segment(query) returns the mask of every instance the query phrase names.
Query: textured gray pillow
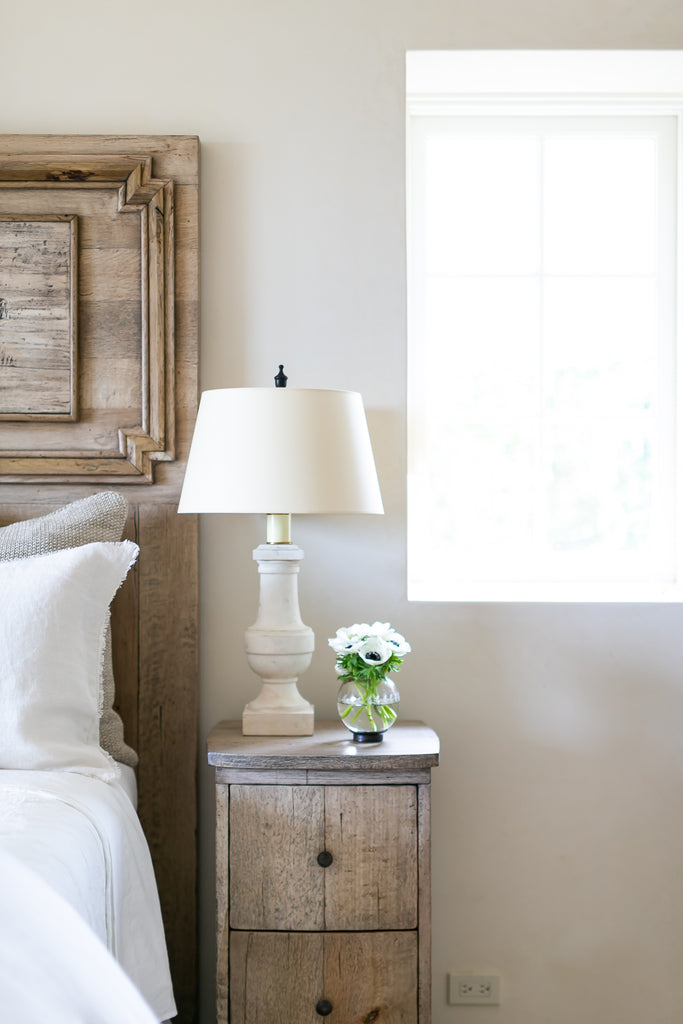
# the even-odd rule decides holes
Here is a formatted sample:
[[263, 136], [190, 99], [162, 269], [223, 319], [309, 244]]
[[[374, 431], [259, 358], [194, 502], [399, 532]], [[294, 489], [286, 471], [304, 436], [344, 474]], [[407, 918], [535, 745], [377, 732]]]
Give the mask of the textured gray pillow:
[[[103, 492], [72, 503], [44, 516], [0, 527], [0, 562], [52, 552], [94, 542], [120, 542], [126, 521], [128, 508], [124, 496], [114, 492]], [[100, 744], [116, 761], [135, 767], [139, 761], [136, 752], [124, 742], [123, 722], [113, 707], [115, 692], [111, 650], [111, 636], [108, 628], [103, 663], [103, 711], [100, 723]]]

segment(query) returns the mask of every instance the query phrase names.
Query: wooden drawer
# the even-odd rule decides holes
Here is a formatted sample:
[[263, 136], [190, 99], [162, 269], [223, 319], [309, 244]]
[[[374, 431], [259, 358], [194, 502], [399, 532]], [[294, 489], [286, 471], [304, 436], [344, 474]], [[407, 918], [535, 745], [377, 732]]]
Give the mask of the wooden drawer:
[[[231, 785], [230, 790], [230, 929], [277, 931], [325, 931], [411, 929], [417, 927], [418, 885], [417, 818], [417, 787], [410, 785], [311, 786], [285, 785]], [[333, 858], [328, 866], [320, 865], [318, 855], [325, 852]]]
[[415, 1024], [418, 1017], [417, 977], [417, 936], [415, 932], [349, 934], [328, 932], [323, 934], [254, 932], [232, 932], [230, 936], [230, 1023], [236, 1024], [320, 1024], [322, 1017], [316, 1007], [322, 999], [333, 1007], [325, 1016], [333, 1024], [378, 1020], [378, 1024]]

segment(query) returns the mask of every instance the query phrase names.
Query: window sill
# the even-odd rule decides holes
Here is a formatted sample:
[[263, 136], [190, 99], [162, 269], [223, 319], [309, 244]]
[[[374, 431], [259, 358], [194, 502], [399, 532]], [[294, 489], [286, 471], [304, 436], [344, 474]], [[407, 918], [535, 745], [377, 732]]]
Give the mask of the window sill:
[[407, 599], [413, 602], [496, 603], [683, 603], [683, 583], [611, 582], [588, 583], [584, 581], [573, 583], [562, 583], [546, 581], [493, 581], [479, 582], [471, 581], [456, 583], [450, 582], [436, 583], [416, 583], [409, 585]]

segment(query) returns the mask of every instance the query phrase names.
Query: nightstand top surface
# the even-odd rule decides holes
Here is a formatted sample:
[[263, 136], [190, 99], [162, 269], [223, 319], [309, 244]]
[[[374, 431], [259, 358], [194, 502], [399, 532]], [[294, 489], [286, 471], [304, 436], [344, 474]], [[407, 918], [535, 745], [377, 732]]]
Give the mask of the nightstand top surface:
[[338, 721], [316, 721], [314, 736], [243, 736], [240, 721], [225, 721], [218, 724], [209, 735], [207, 745], [209, 763], [215, 767], [232, 768], [254, 768], [343, 769], [347, 771], [381, 771], [404, 768], [431, 768], [439, 764], [439, 738], [433, 730], [420, 721], [399, 722], [384, 735], [384, 739], [378, 743], [361, 744], [353, 742], [347, 729]]

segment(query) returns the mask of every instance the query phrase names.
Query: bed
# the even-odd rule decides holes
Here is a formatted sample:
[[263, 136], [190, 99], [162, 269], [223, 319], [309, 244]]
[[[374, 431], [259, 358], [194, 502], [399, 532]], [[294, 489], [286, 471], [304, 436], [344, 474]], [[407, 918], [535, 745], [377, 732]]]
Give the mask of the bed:
[[4, 1019], [17, 1024], [33, 1024], [37, 1021], [50, 1021], [54, 1024], [121, 1024], [154, 1024], [155, 1017], [136, 988], [72, 907], [13, 857], [0, 853], [0, 872], [4, 883], [0, 888], [0, 920], [14, 922], [13, 929], [0, 928], [0, 962], [3, 966], [1, 987]]
[[[131, 1024], [151, 1020], [157, 1022], [174, 1019], [176, 1012], [158, 896], [149, 851], [127, 791], [115, 782], [106, 783], [74, 772], [0, 771], [0, 922], [0, 997], [5, 1018], [16, 1024], [33, 1024], [38, 1020], [91, 1021], [107, 1014]], [[113, 1016], [121, 1001], [133, 1001], [133, 992], [146, 1012], [130, 1010], [131, 1016]], [[46, 980], [57, 977], [64, 988], [57, 994]], [[104, 969], [109, 977], [106, 987], [95, 976]], [[74, 945], [80, 951], [74, 959]]]
[[[10, 909], [24, 912], [15, 933], [44, 946], [59, 932], [64, 942], [52, 946], [53, 969], [40, 972], [40, 987], [29, 984], [39, 962], [19, 956], [15, 972], [4, 970], [3, 1006], [18, 992], [53, 1001], [49, 1020], [58, 1020], [59, 980], [76, 964], [93, 964], [69, 990], [82, 1008], [94, 999], [98, 1009], [63, 1018], [108, 1023], [112, 993], [128, 1011], [112, 1019], [144, 1023], [169, 1017], [176, 1008], [178, 1024], [197, 1020], [196, 888], [198, 643], [197, 518], [177, 516], [177, 504], [198, 401], [198, 141], [195, 137], [0, 136], [0, 585], [6, 629], [0, 644], [5, 656], [0, 697], [4, 726], [0, 775], [0, 956], [5, 966], [18, 949], [6, 926]], [[59, 609], [51, 628], [59, 648], [42, 649], [41, 658], [61, 671], [59, 693], [50, 692], [50, 671], [28, 710], [16, 696], [32, 690], [16, 667], [27, 660], [11, 647], [22, 630], [31, 639], [27, 610], [36, 606], [26, 579], [55, 584], [44, 605]], [[96, 621], [91, 646], [72, 662], [78, 618], [110, 608], [112, 626], [100, 637]], [[102, 659], [102, 710], [91, 678], [76, 680], [92, 652]], [[77, 608], [85, 577], [105, 589]], [[92, 974], [101, 973], [104, 990], [93, 991]], [[49, 629], [32, 630], [43, 641]], [[100, 735], [92, 735], [93, 713]]]

